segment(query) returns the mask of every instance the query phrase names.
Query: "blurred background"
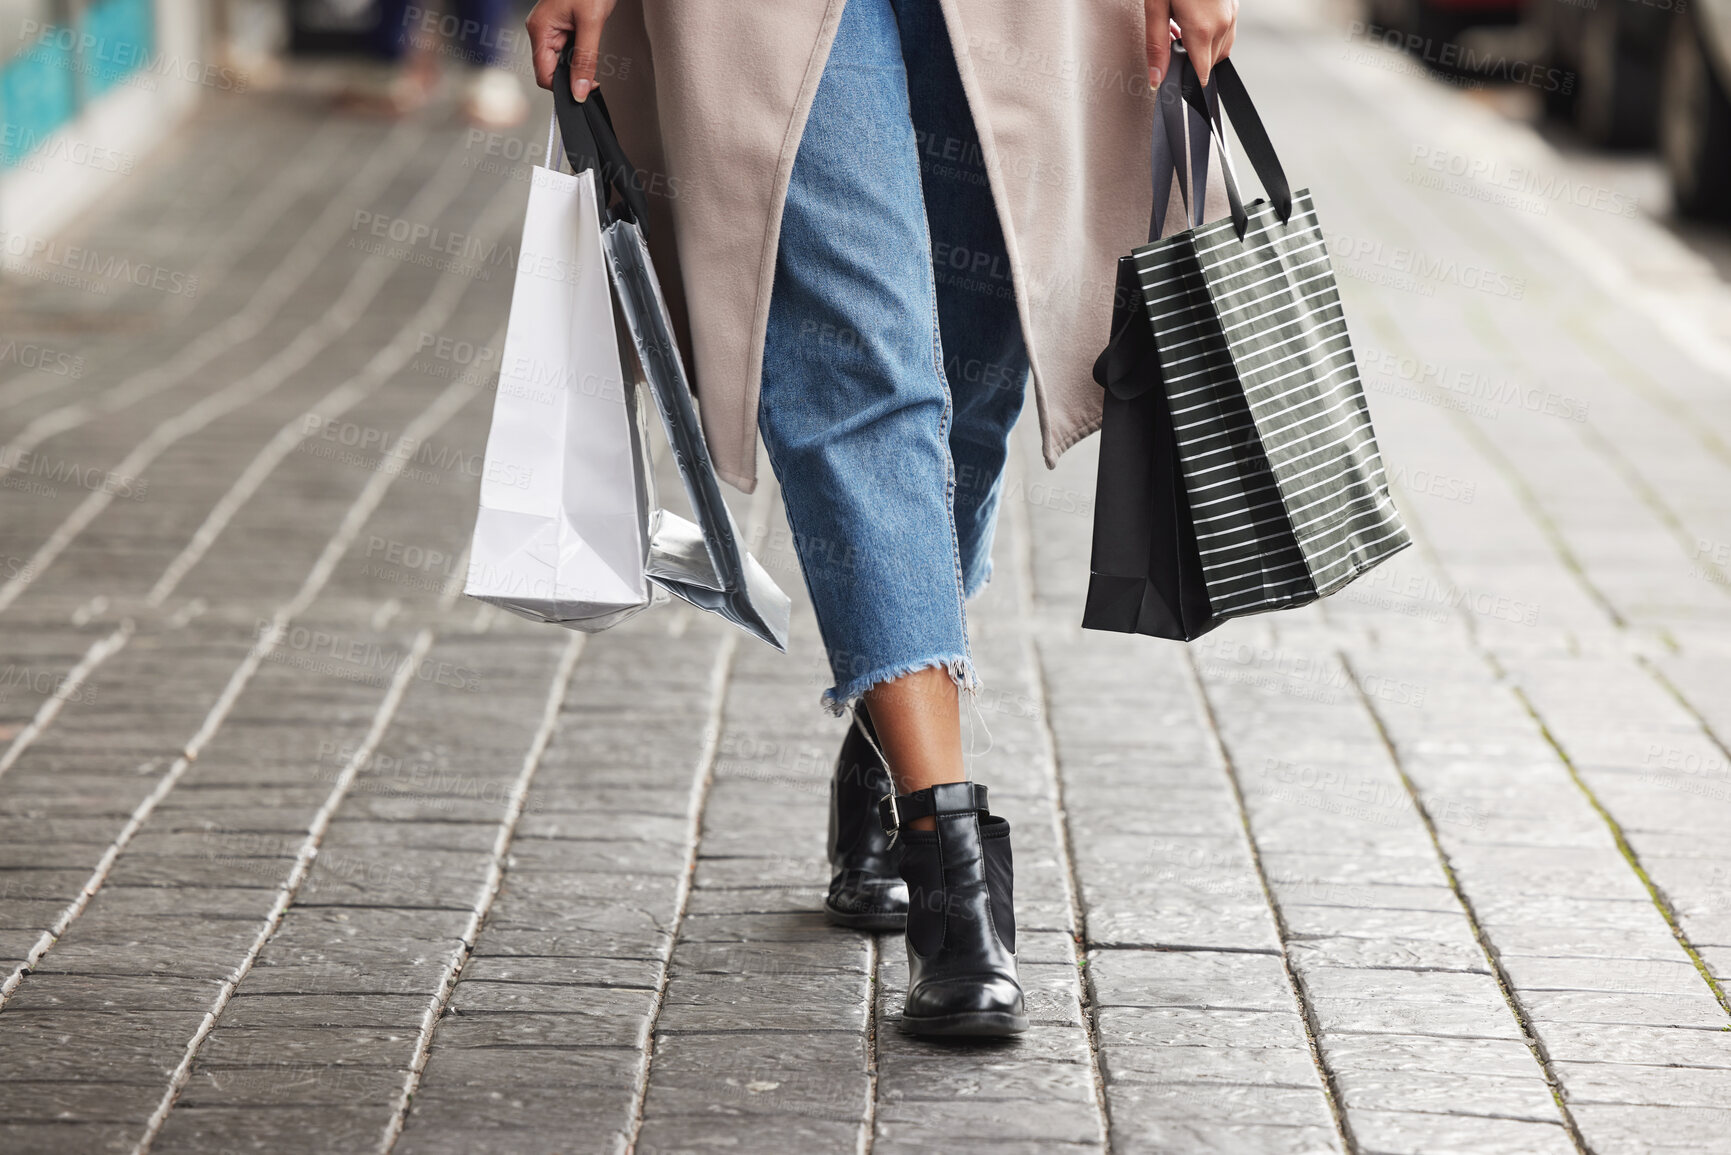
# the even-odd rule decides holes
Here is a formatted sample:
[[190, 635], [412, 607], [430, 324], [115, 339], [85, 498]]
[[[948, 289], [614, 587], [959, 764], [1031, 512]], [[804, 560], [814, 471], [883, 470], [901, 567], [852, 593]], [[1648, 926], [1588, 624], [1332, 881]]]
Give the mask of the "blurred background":
[[1683, 0], [1370, 0], [1365, 18], [1379, 27], [1372, 37], [1397, 42], [1444, 77], [1472, 79], [1529, 90], [1527, 112], [1587, 147], [1660, 151], [1680, 210], [1691, 215], [1713, 215], [1726, 210], [1731, 146], [1726, 115], [1726, 31], [1731, 28], [1731, 6], [1709, 0], [1697, 5]]
[[[1402, 52], [1440, 81], [1473, 89], [1512, 118], [1533, 123], [1562, 153], [1596, 154], [1603, 168], [1637, 189], [1652, 216], [1676, 218], [1686, 233], [1693, 222], [1724, 223], [1731, 214], [1731, 8], [1729, 0], [1367, 0], [1340, 14], [1365, 41]], [[1711, 232], [1700, 237], [1713, 248]]]
[[530, 86], [522, 21], [529, 5], [506, 0], [445, 0], [442, 6], [417, 0], [0, 0], [0, 227], [12, 236], [49, 234], [72, 219], [127, 175], [202, 101], [272, 93], [329, 102], [333, 114], [404, 117], [445, 96], [471, 126], [506, 129], [524, 120]]

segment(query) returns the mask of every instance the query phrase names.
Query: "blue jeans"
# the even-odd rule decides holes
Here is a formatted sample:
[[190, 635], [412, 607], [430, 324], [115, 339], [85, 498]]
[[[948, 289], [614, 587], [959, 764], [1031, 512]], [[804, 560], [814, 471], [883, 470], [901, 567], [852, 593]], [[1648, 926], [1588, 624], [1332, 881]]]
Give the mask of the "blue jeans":
[[835, 679], [823, 700], [837, 714], [881, 681], [940, 666], [966, 691], [978, 685], [967, 642], [964, 602], [989, 580], [993, 534], [1011, 430], [1021, 410], [1028, 369], [1005, 248], [981, 154], [937, 0], [848, 0], [793, 167], [782, 224], [763, 365], [759, 419]]

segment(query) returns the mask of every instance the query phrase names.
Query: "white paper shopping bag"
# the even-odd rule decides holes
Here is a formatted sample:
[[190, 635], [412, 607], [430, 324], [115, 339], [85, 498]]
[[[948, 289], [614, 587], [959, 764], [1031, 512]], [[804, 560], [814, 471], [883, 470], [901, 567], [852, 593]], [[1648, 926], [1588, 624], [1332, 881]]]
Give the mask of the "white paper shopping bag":
[[587, 631], [605, 629], [650, 604], [652, 591], [645, 574], [648, 546], [648, 497], [634, 390], [627, 392], [614, 316], [594, 179], [536, 166], [532, 179], [482, 484], [465, 593], [527, 617]]

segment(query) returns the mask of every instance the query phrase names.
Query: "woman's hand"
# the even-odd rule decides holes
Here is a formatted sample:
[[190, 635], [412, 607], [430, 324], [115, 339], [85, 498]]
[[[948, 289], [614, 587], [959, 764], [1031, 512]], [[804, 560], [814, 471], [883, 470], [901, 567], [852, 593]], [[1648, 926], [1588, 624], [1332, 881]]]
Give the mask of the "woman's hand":
[[616, 0], [538, 0], [525, 21], [531, 42], [534, 73], [539, 87], [551, 89], [558, 55], [568, 42], [574, 42], [570, 72], [571, 90], [574, 98], [581, 103], [596, 85], [600, 40], [604, 23], [615, 7]]
[[1172, 36], [1179, 35], [1201, 81], [1205, 83], [1214, 64], [1228, 56], [1234, 40], [1238, 0], [1144, 0], [1146, 21], [1146, 52], [1151, 86], [1158, 88], [1170, 65]]

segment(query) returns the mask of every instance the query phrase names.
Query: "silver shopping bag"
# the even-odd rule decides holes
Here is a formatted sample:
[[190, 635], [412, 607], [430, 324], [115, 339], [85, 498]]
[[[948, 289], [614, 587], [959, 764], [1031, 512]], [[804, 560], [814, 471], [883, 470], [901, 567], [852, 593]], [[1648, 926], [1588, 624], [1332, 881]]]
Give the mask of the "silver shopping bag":
[[648, 573], [654, 583], [699, 607], [720, 615], [785, 651], [791, 608], [790, 600], [751, 554], [740, 546], [738, 529], [723, 498], [703, 435], [662, 293], [639, 224], [619, 219], [602, 232], [621, 312], [626, 318], [638, 364], [659, 409], [689, 501], [699, 517], [699, 526], [662, 509], [654, 512]]

